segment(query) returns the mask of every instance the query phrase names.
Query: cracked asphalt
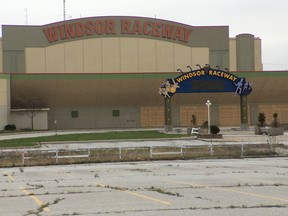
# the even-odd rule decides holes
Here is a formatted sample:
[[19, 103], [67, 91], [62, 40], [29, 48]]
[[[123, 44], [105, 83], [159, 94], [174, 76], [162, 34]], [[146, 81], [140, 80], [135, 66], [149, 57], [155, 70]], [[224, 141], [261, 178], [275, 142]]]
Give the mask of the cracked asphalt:
[[57, 166], [10, 168], [0, 168], [0, 207], [1, 215], [9, 216], [42, 215], [56, 216], [69, 215], [84, 215], [147, 216], [170, 215], [176, 216], [195, 215], [199, 216], [216, 215], [259, 215], [264, 216], [268, 215], [279, 216], [287, 215], [288, 207], [288, 158], [256, 158], [252, 159], [199, 160], [187, 161], [160, 161], [92, 164]]

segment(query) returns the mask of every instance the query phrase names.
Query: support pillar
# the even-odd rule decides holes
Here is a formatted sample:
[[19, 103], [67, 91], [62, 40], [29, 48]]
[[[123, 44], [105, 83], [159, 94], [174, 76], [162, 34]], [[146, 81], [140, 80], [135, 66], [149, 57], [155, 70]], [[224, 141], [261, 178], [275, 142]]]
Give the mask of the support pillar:
[[247, 100], [247, 96], [245, 95], [241, 96], [240, 97], [240, 106], [241, 120], [241, 124], [240, 128], [243, 130], [247, 129], [249, 128], [248, 123], [248, 117]]
[[167, 132], [168, 132], [173, 130], [172, 121], [172, 117], [171, 102], [171, 98], [164, 98], [165, 102], [165, 128], [164, 128], [166, 133]]

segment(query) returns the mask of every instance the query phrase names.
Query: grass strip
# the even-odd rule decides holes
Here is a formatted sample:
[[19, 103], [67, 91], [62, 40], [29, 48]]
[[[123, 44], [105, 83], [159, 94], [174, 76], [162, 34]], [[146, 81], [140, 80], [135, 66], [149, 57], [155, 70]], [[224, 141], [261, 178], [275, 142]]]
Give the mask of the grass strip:
[[118, 132], [114, 132], [94, 133], [72, 134], [60, 135], [55, 135], [38, 137], [30, 138], [24, 138], [5, 140], [0, 140], [0, 147], [23, 147], [36, 146], [40, 142], [45, 142], [66, 141], [87, 141], [92, 140], [90, 141], [105, 140], [138, 139], [149, 139], [154, 138], [152, 139], [163, 138], [173, 138], [186, 137], [186, 134], [168, 134], [162, 133], [158, 131], [122, 131]]

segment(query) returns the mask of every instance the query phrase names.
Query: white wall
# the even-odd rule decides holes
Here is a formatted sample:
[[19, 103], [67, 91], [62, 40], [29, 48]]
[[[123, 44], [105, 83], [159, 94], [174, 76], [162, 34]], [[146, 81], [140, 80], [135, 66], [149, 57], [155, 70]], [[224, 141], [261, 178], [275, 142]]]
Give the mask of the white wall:
[[[11, 110], [11, 124], [15, 124], [17, 130], [26, 129], [31, 129], [31, 118], [26, 114], [30, 111], [21, 110], [13, 109], [15, 110]], [[47, 130], [48, 128], [48, 109], [45, 109], [41, 111], [34, 117], [34, 130]]]
[[0, 73], [3, 73], [3, 59], [2, 44], [2, 38], [0, 38]]
[[9, 123], [10, 107], [10, 82], [9, 75], [5, 75], [0, 73], [0, 130], [3, 130], [5, 126]]

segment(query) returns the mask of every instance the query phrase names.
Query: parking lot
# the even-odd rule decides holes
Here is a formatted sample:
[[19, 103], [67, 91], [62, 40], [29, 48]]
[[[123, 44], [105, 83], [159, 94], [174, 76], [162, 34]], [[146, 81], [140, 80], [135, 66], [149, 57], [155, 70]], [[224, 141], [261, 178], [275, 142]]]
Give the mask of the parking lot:
[[77, 165], [13, 168], [3, 168], [0, 172], [0, 203], [1, 215], [9, 216], [40, 215], [123, 215], [131, 216], [138, 215], [142, 216], [175, 215], [243, 215], [286, 215], [288, 210], [288, 158], [257, 158], [259, 159], [209, 160], [177, 161], [160, 161], [90, 164]]

